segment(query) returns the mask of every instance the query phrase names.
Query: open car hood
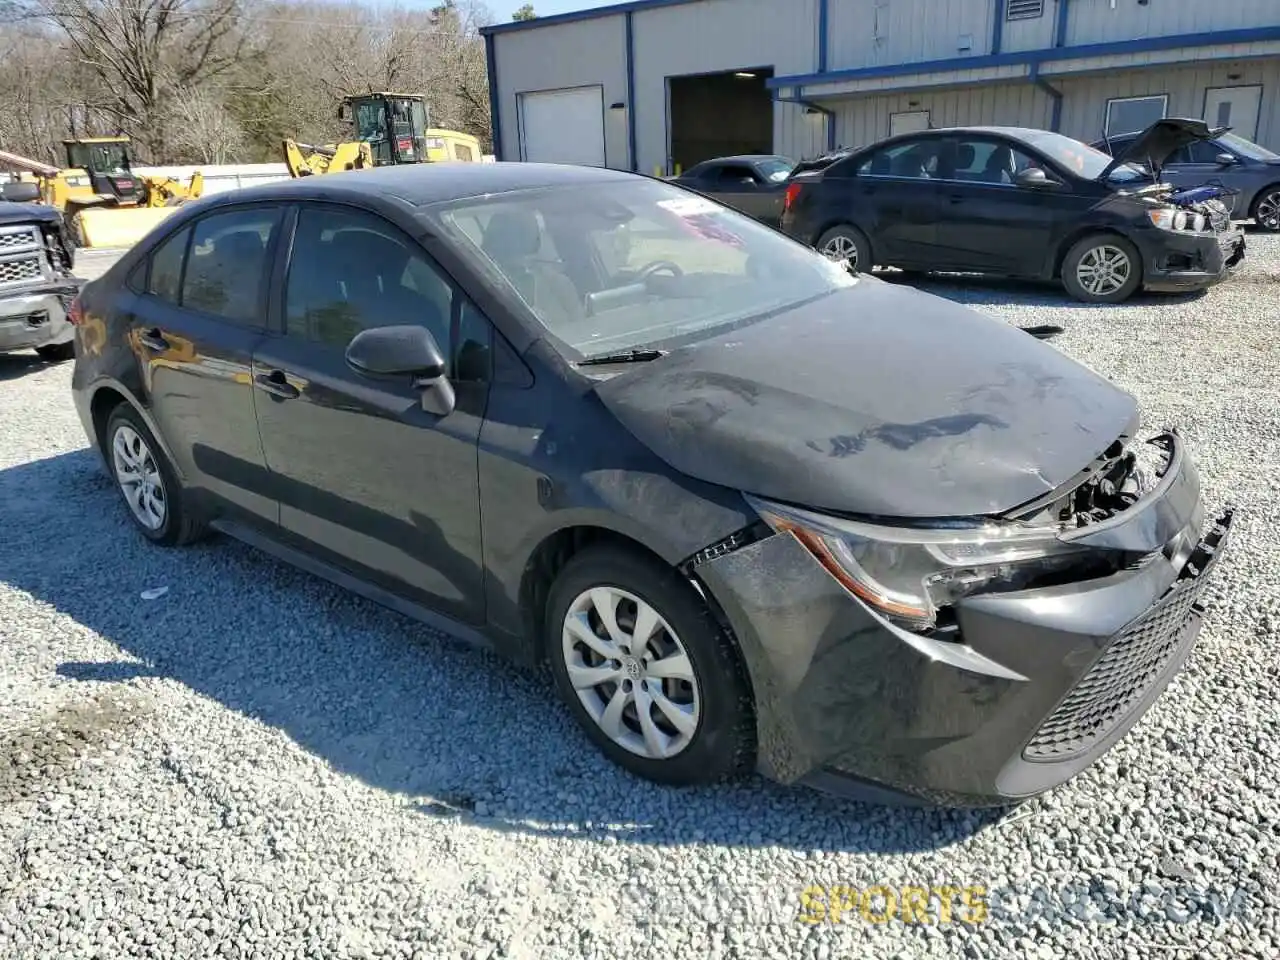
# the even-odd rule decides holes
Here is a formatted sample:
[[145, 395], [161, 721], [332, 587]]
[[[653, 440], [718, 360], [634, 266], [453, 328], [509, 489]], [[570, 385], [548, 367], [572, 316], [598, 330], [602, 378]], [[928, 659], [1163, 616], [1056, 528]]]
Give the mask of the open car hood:
[[1213, 139], [1228, 131], [1230, 127], [1209, 128], [1203, 120], [1184, 118], [1164, 118], [1151, 125], [1124, 150], [1117, 154], [1099, 176], [1098, 180], [1105, 180], [1115, 168], [1125, 163], [1134, 163], [1148, 167], [1157, 178], [1165, 162], [1175, 151], [1194, 142]]
[[641, 364], [596, 383], [596, 394], [627, 429], [674, 469], [697, 479], [818, 510], [902, 518], [964, 517], [1002, 513], [1048, 493], [1074, 476], [1133, 425], [1138, 409], [1133, 397], [1049, 345], [1004, 322], [924, 292], [865, 277], [855, 286]]

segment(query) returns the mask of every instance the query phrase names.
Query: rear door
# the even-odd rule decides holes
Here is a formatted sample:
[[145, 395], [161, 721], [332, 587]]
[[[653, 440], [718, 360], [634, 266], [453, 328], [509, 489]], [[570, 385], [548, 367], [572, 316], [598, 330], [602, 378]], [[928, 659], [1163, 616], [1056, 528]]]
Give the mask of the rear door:
[[939, 160], [943, 141], [936, 136], [899, 141], [877, 150], [856, 165], [854, 178], [839, 185], [851, 219], [870, 239], [877, 264], [909, 264], [931, 268], [937, 257], [937, 223], [940, 199]]
[[[417, 243], [382, 216], [348, 207], [311, 202], [299, 208], [283, 284], [283, 316], [279, 331], [261, 342], [252, 359], [259, 425], [286, 538], [367, 582], [466, 622], [478, 623], [483, 617], [483, 566], [481, 561], [477, 442], [489, 385], [484, 371], [458, 370], [461, 357], [491, 355], [489, 323]], [[429, 329], [445, 356], [455, 355], [450, 375], [457, 397], [456, 408], [445, 417], [423, 410], [411, 377], [374, 380], [356, 373], [345, 361], [345, 349], [356, 334], [374, 327], [415, 323]]]
[[253, 348], [264, 338], [269, 268], [280, 233], [282, 207], [256, 204], [217, 209], [168, 237], [151, 255], [144, 292], [136, 298], [130, 320], [130, 339], [139, 361], [154, 418], [187, 482], [217, 499], [224, 511], [248, 522], [274, 524], [279, 512], [268, 487], [266, 468], [256, 420], [255, 399], [250, 377]]
[[1018, 187], [1014, 181], [1019, 172], [1038, 165], [1053, 177], [1053, 173], [1018, 145], [1003, 138], [975, 135], [953, 138], [946, 154], [946, 185], [942, 192], [937, 233], [939, 268], [1035, 276], [1041, 270], [1062, 199], [1060, 192]]

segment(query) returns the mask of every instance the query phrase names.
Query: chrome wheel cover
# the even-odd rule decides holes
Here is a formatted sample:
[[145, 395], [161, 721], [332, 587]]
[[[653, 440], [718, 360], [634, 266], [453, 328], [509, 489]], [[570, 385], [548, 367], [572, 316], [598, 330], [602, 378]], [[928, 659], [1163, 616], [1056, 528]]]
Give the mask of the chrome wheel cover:
[[118, 485], [135, 518], [148, 530], [159, 530], [164, 524], [167, 514], [167, 496], [157, 462], [142, 437], [130, 425], [122, 424], [114, 433], [111, 446], [114, 472]]
[[823, 246], [820, 252], [829, 259], [838, 262], [847, 261], [855, 271], [858, 267], [858, 253], [856, 244], [852, 238], [844, 235], [838, 235], [829, 239]]
[[628, 591], [613, 586], [598, 586], [581, 593], [572, 603], [563, 621], [562, 654], [570, 682], [588, 715], [612, 741], [635, 755], [656, 760], [668, 760], [686, 749], [699, 728], [701, 697], [687, 650], [672, 628], [652, 606]]
[[1123, 250], [1110, 244], [1103, 244], [1089, 249], [1080, 259], [1076, 271], [1076, 277], [1082, 288], [1094, 296], [1108, 296], [1121, 289], [1129, 280], [1133, 267], [1130, 256]]

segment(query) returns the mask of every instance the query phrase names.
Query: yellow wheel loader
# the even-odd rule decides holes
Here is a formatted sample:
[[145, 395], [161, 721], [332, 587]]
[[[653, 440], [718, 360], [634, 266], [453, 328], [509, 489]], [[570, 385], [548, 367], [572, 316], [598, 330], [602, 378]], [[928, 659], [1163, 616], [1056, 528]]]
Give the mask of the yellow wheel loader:
[[64, 139], [67, 164], [63, 169], [10, 154], [0, 155], [0, 163], [32, 173], [40, 187], [41, 201], [62, 211], [71, 239], [78, 247], [124, 247], [132, 245], [172, 212], [172, 208], [202, 195], [203, 175], [198, 170], [187, 185], [168, 177], [144, 176], [133, 173], [129, 137], [118, 137]]
[[453, 160], [480, 160], [479, 139], [463, 133], [427, 127], [428, 111], [424, 98], [419, 95], [388, 92], [378, 92], [345, 97], [339, 106], [338, 118], [353, 127], [354, 139], [335, 144], [319, 145], [306, 144], [290, 139], [283, 140], [284, 160], [292, 177], [300, 177], [380, 166]]

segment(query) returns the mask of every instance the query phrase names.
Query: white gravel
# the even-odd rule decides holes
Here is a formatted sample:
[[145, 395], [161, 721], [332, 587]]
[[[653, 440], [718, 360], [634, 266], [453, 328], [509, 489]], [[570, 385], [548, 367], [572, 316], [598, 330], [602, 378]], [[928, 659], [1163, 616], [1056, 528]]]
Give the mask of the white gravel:
[[[47, 367], [31, 356], [0, 356], [0, 957], [621, 957], [633, 955], [752, 957], [1277, 957], [1280, 953], [1280, 726], [1276, 634], [1280, 611], [1280, 377], [1280, 239], [1251, 236], [1248, 261], [1235, 279], [1199, 298], [1143, 298], [1118, 308], [1083, 308], [1058, 293], [1024, 286], [927, 284], [929, 288], [1020, 324], [1059, 323], [1068, 330], [1055, 344], [1138, 394], [1151, 426], [1181, 423], [1197, 458], [1211, 507], [1234, 501], [1242, 508], [1232, 552], [1219, 570], [1207, 627], [1188, 667], [1138, 727], [1085, 776], [1006, 817], [871, 808], [759, 782], [681, 793], [633, 780], [600, 758], [554, 700], [546, 675], [527, 675], [228, 541], [168, 552], [143, 544], [90, 456], [69, 399], [70, 365]], [[811, 885], [987, 888], [988, 918], [974, 925], [959, 906], [948, 921], [868, 923], [856, 908], [839, 922], [803, 923], [801, 891]]]

